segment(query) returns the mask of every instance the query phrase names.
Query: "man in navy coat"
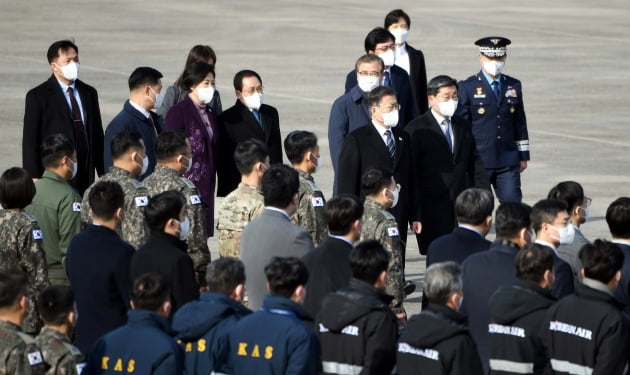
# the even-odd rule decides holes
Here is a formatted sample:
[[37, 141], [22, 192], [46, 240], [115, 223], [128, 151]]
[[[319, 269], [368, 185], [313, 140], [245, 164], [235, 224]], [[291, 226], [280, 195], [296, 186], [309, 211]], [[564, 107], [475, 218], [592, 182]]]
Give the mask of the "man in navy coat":
[[630, 197], [620, 197], [611, 203], [608, 208], [606, 214], [606, 219], [612, 238], [612, 242], [616, 244], [621, 250], [624, 255], [624, 262], [621, 271], [621, 278], [614, 293], [616, 299], [626, 305], [623, 312], [630, 313]]
[[501, 37], [485, 37], [474, 42], [479, 46], [479, 57], [482, 67], [480, 72], [459, 83], [459, 103], [457, 114], [472, 122], [472, 130], [481, 163], [477, 163], [475, 186], [490, 189], [491, 184], [500, 202], [514, 201], [520, 202], [522, 198], [520, 175], [527, 167], [527, 162], [530, 158], [528, 134], [520, 81], [502, 73], [507, 55], [506, 46], [512, 42], [508, 39]]
[[464, 300], [460, 310], [467, 315], [471, 334], [475, 342], [484, 369], [484, 373], [488, 373], [490, 348], [488, 329], [490, 321], [489, 299], [499, 287], [513, 285], [517, 279], [514, 264], [517, 252], [531, 242], [531, 223], [530, 218], [531, 208], [526, 204], [514, 202], [505, 202], [498, 207], [495, 216], [496, 239], [489, 250], [473, 254], [464, 261], [463, 266]]

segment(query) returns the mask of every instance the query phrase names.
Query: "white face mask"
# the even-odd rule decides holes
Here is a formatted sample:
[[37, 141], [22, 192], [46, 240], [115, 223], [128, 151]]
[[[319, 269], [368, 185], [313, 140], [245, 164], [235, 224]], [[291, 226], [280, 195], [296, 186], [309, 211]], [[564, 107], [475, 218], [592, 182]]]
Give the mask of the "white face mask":
[[397, 205], [399, 198], [399, 190], [397, 187], [395, 190], [391, 190], [387, 188], [386, 190], [390, 191], [393, 195], [393, 199], [389, 199], [392, 203], [391, 208], [393, 208]]
[[456, 110], [458, 103], [458, 101], [454, 100], [448, 100], [450, 101], [442, 102], [438, 102], [438, 109], [440, 113], [443, 116], [449, 118], [453, 116]]
[[76, 177], [78, 170], [78, 162], [76, 161], [73, 162], [72, 175], [70, 179], [74, 179]]
[[197, 95], [200, 101], [201, 101], [205, 104], [207, 104], [211, 102], [214, 95], [215, 89], [211, 86], [207, 87], [199, 87], [195, 90], [197, 90]]
[[379, 86], [381, 78], [379, 77], [363, 76], [359, 76], [357, 80], [358, 81], [358, 85], [361, 91], [368, 93], [374, 89], [375, 88]]
[[578, 209], [578, 213], [580, 209], [583, 210], [584, 214], [582, 216], [585, 221], [589, 218], [590, 214], [590, 207], [586, 207], [586, 208], [579, 206]]
[[243, 96], [243, 98], [247, 107], [252, 110], [259, 110], [261, 105], [262, 105], [263, 99], [263, 94], [257, 93], [257, 92], [252, 95], [248, 96]]
[[393, 50], [387, 50], [389, 51], [376, 55], [378, 56], [383, 60], [384, 66], [389, 67], [389, 66], [393, 66], [395, 63], [395, 54]]
[[391, 112], [382, 114], [383, 118], [383, 122], [385, 126], [390, 127], [395, 127], [398, 125], [399, 117], [399, 111], [397, 110], [392, 110]]
[[315, 167], [315, 171], [312, 173], [317, 173], [320, 169], [323, 162], [323, 161], [320, 154], [320, 157], [317, 157], [313, 154], [311, 154], [313, 158], [315, 158], [317, 162], [317, 165]]
[[62, 74], [64, 78], [70, 81], [75, 81], [78, 77], [79, 68], [79, 64], [74, 62], [72, 62], [64, 66], [60, 66], [60, 69]]
[[[136, 163], [137, 164], [140, 166], [141, 166], [141, 170], [140, 175], [144, 175], [147, 172], [149, 164], [149, 159], [147, 155], [146, 155], [143, 157], [142, 164]], [[133, 160], [135, 163], [135, 157], [137, 154], [133, 156]]]
[[156, 95], [155, 100], [154, 100], [149, 96], [147, 94], [147, 96], [154, 104], [154, 108], [158, 108], [161, 107], [164, 97], [165, 96], [161, 93], [157, 93], [150, 87], [149, 87], [151, 91]]
[[184, 221], [180, 222], [176, 220], [175, 221], [180, 224], [180, 228], [179, 239], [183, 241], [186, 240], [189, 234], [190, 230], [190, 222], [188, 217], [185, 217]]
[[558, 228], [554, 226], [550, 226], [560, 233], [559, 234], [559, 238], [551, 236], [556, 240], [557, 240], [562, 244], [572, 244], [574, 239], [575, 233], [575, 231], [572, 225], [568, 224], [564, 227], [560, 228]]
[[483, 68], [485, 72], [492, 76], [497, 76], [501, 74], [503, 70], [505, 65], [505, 61], [501, 61], [491, 60], [492, 61], [487, 61], [483, 63]]
[[399, 28], [397, 29], [389, 30], [395, 37], [395, 43], [398, 44], [402, 44], [406, 42], [409, 30], [405, 29]]
[[[184, 174], [187, 174], [190, 170], [192, 167], [192, 158], [189, 158], [183, 155], [180, 155], [182, 159], [187, 159], [188, 163], [188, 164], [185, 171], [184, 170]], [[181, 161], [180, 162], [181, 164]]]

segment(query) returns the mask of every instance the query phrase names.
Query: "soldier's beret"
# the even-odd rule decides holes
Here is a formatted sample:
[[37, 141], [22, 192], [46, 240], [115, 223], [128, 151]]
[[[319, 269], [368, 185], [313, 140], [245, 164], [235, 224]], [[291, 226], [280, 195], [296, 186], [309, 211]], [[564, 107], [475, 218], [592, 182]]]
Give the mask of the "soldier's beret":
[[486, 37], [479, 39], [475, 42], [475, 45], [479, 46], [479, 52], [484, 55], [491, 58], [496, 57], [502, 57], [506, 55], [507, 51], [507, 45], [511, 44], [510, 40], [504, 37], [499, 37], [494, 36], [490, 37]]

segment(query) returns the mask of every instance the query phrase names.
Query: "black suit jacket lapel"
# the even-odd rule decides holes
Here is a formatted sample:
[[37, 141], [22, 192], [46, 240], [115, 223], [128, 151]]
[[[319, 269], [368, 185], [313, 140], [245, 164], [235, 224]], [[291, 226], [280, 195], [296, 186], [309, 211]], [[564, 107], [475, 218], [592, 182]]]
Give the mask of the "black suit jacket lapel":
[[65, 94], [62, 89], [54, 75], [52, 75], [48, 82], [48, 89], [50, 92], [50, 97], [53, 98], [55, 106], [59, 110], [64, 112], [64, 116], [69, 124], [72, 124], [71, 110], [68, 103]]
[[[241, 109], [242, 117], [247, 124], [252, 130], [252, 131], [262, 135], [262, 139], [267, 139], [267, 137], [261, 126], [257, 121], [253, 113], [249, 109], [249, 108], [244, 105], [237, 98], [237, 103]], [[260, 111], [261, 118], [264, 126], [265, 122], [263, 116], [262, 111]]]
[[[429, 125], [432, 131], [434, 131], [438, 135], [441, 140], [442, 146], [440, 147], [444, 147], [447, 151], [449, 149], [448, 140], [447, 142], [446, 137], [440, 125], [437, 121], [437, 119], [433, 116], [432, 112], [430, 115], [429, 113], [430, 119], [430, 125]], [[454, 134], [455, 139], [454, 144], [454, 150], [456, 149], [457, 145], [457, 138]], [[452, 128], [454, 129], [453, 125]]]
[[[395, 151], [393, 164], [394, 168], [393, 168], [395, 171], [398, 165], [401, 160], [404, 148], [405, 147], [403, 137], [398, 133], [400, 132], [392, 130], [393, 135], [395, 140], [396, 149]], [[389, 152], [388, 155], [389, 157]]]
[[386, 145], [381, 136], [372, 123], [368, 123], [370, 124], [364, 125], [370, 128], [370, 141], [374, 148], [375, 152], [379, 152], [381, 154], [381, 158], [387, 157], [385, 158], [391, 159], [389, 152]]

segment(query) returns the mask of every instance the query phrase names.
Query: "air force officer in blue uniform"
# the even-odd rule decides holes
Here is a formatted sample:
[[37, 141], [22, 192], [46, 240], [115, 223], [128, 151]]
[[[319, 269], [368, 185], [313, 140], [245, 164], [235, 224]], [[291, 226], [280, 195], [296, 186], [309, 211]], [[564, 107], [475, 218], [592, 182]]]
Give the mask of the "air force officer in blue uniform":
[[472, 122], [472, 132], [481, 162], [475, 174], [475, 186], [489, 189], [491, 184], [500, 202], [520, 202], [522, 198], [520, 175], [527, 167], [529, 157], [529, 142], [520, 81], [502, 73], [507, 55], [506, 46], [511, 43], [509, 39], [501, 37], [485, 37], [474, 42], [479, 46], [479, 58], [483, 68], [480, 72], [459, 83], [459, 103], [457, 114]]

